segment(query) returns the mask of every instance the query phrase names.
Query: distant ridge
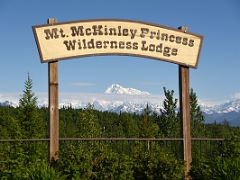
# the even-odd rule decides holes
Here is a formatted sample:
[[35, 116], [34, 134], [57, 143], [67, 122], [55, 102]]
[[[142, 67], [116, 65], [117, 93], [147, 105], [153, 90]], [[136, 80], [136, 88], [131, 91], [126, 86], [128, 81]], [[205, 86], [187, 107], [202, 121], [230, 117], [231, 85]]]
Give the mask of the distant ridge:
[[[147, 105], [148, 105], [151, 110], [159, 114], [164, 99], [164, 95], [155, 95], [148, 92], [139, 90], [134, 88], [127, 88], [122, 86], [118, 84], [113, 84], [107, 88], [104, 93], [60, 93], [59, 100], [59, 107], [66, 107], [71, 106], [75, 108], [85, 108], [89, 103], [93, 105], [95, 109], [102, 111], [107, 111], [119, 113], [120, 112], [136, 113], [139, 114], [143, 112]], [[240, 98], [235, 98], [226, 102], [216, 105], [205, 105], [203, 101], [199, 100], [199, 103], [204, 114], [206, 123], [214, 123], [212, 122], [222, 123], [228, 121], [230, 125], [235, 126], [240, 126]], [[0, 94], [0, 106], [10, 106], [17, 107], [20, 95], [15, 93], [7, 93], [5, 94]], [[48, 102], [47, 93], [35, 93], [38, 97], [38, 103], [39, 107], [48, 107]]]

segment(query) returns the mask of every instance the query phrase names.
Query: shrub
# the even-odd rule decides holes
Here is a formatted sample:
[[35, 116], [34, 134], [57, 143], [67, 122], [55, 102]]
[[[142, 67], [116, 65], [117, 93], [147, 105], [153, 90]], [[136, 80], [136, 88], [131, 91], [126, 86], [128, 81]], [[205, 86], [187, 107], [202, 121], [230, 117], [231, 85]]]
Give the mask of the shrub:
[[54, 169], [54, 167], [51, 167], [48, 162], [43, 162], [39, 161], [33, 164], [33, 165], [29, 167], [27, 171], [29, 179], [31, 179], [36, 180], [34, 179], [43, 180], [63, 180], [67, 177], [64, 176], [59, 172]]
[[134, 169], [134, 175], [135, 179], [183, 179], [184, 173], [184, 163], [177, 160], [172, 156], [159, 151], [157, 152], [147, 152], [135, 158]]

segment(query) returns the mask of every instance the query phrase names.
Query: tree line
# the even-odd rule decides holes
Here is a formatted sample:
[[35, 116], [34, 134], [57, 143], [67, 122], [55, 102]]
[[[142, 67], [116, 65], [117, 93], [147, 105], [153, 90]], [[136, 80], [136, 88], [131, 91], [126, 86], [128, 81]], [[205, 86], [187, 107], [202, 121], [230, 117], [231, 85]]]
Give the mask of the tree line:
[[[132, 142], [127, 141], [117, 142], [108, 141], [106, 142], [64, 142], [60, 142], [60, 160], [54, 164], [49, 164], [47, 154], [47, 143], [38, 143], [40, 142], [28, 143], [19, 142], [13, 143], [1, 143], [0, 165], [0, 177], [4, 179], [182, 179], [184, 172], [184, 163], [181, 159], [181, 142], [136, 141]], [[174, 90], [163, 89], [165, 98], [160, 113], [153, 112], [147, 105], [142, 114], [135, 114], [123, 112], [118, 114], [106, 111], [102, 112], [97, 110], [90, 104], [84, 109], [76, 109], [70, 106], [60, 108], [60, 137], [80, 137], [92, 138], [96, 137], [159, 138], [167, 137], [172, 138], [177, 138], [181, 137], [180, 115], [177, 107], [178, 99], [174, 98]], [[210, 143], [212, 142], [193, 142], [193, 160], [192, 177], [195, 179], [219, 179], [226, 177], [230, 174], [232, 178], [236, 177], [240, 177], [239, 162], [240, 145], [238, 139], [240, 132], [239, 127], [231, 127], [227, 124], [205, 124], [204, 117], [199, 105], [196, 93], [191, 88], [190, 96], [191, 132], [193, 137], [212, 137], [225, 138], [225, 141]], [[48, 138], [48, 107], [38, 107], [37, 102], [37, 98], [32, 90], [33, 83], [29, 74], [25, 84], [25, 88], [19, 101], [19, 107], [0, 107], [0, 139], [29, 139]]]

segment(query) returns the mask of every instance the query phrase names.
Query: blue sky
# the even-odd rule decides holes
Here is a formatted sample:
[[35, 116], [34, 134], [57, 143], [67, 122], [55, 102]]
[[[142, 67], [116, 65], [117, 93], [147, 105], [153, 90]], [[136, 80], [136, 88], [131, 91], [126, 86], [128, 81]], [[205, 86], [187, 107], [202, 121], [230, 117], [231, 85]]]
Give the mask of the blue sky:
[[[219, 101], [228, 99], [240, 92], [240, 47], [239, 43], [240, 39], [240, 1], [236, 0], [203, 0], [199, 1], [183, 0], [171, 0], [167, 1], [155, 0], [142, 1], [138, 0], [124, 0], [118, 1], [102, 0], [81, 1], [73, 0], [66, 1], [54, 0], [43, 0], [39, 1], [25, 0], [0, 0], [0, 20], [1, 24], [0, 31], [1, 35], [0, 48], [0, 69], [1, 73], [0, 80], [0, 93], [11, 93], [22, 92], [28, 71], [33, 79], [35, 92], [48, 92], [48, 87], [47, 64], [41, 64], [34, 38], [32, 30], [32, 25], [46, 24], [48, 18], [55, 17], [61, 22], [89, 19], [101, 19], [105, 18], [128, 19], [148, 22], [176, 28], [182, 25], [188, 25], [189, 31], [204, 36], [204, 40], [199, 62], [198, 69], [191, 69], [190, 73], [191, 87], [196, 91], [199, 98]], [[74, 93], [78, 92], [85, 93], [102, 93], [109, 86], [114, 83], [120, 84], [126, 87], [131, 87], [155, 94], [163, 94], [163, 86], [174, 90], [178, 95], [178, 65], [149, 59], [134, 57], [112, 56], [102, 56], [98, 57], [90, 57], [67, 60], [59, 62], [59, 91], [62, 92]]]

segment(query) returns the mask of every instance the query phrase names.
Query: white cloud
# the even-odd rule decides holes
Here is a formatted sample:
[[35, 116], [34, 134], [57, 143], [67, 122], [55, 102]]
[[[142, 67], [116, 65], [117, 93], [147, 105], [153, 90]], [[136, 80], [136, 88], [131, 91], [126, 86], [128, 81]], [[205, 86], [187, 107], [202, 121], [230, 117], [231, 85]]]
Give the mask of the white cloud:
[[[208, 107], [212, 107], [216, 106], [229, 102], [231, 100], [233, 100], [233, 98], [228, 98], [230, 99], [198, 99], [199, 104], [202, 106]], [[236, 99], [235, 97], [234, 99]]]
[[59, 102], [61, 103], [72, 104], [85, 104], [92, 103], [97, 102], [95, 101], [101, 102], [102, 105], [107, 106], [114, 102], [119, 104], [129, 102], [138, 104], [142, 103], [146, 103], [161, 104], [163, 99], [163, 96], [155, 95], [146, 96], [136, 95], [125, 95], [113, 94], [93, 93], [60, 93], [59, 98]]
[[[113, 105], [115, 106], [119, 106], [123, 104], [151, 104], [155, 105], [162, 106], [162, 104], [164, 99], [164, 95], [139, 95], [117, 94], [94, 93], [81, 93], [63, 92], [59, 92], [59, 106], [67, 105], [71, 105], [74, 107], [85, 107], [89, 103], [98, 105], [106, 109]], [[240, 99], [240, 92], [236, 93], [227, 100], [211, 99], [198, 99], [201, 106], [207, 108], [207, 107], [211, 108], [235, 99]], [[17, 107], [22, 93], [0, 93], [0, 102], [10, 101], [13, 105]], [[38, 98], [38, 106], [48, 106], [48, 93], [46, 92], [44, 93], [35, 93]], [[85, 86], [95, 85], [90, 83], [78, 83], [74, 85]], [[177, 95], [173, 98], [179, 98]]]
[[11, 102], [13, 106], [17, 106], [19, 102], [20, 97], [21, 97], [20, 93], [0, 93], [0, 102], [4, 102], [7, 101]]
[[[165, 98], [161, 95], [150, 95], [146, 96], [142, 95], [127, 95], [96, 93], [78, 93], [64, 92], [60, 92], [59, 95], [59, 104], [60, 106], [65, 105], [71, 105], [76, 107], [80, 107], [85, 106], [89, 103], [93, 103], [97, 102], [101, 104], [102, 106], [106, 107], [110, 105], [114, 102], [116, 104], [121, 104], [129, 102], [137, 104], [145, 104], [149, 103], [154, 104], [162, 104], [163, 98]], [[0, 93], [0, 102], [8, 101], [13, 102], [16, 107], [17, 105], [20, 97], [20, 93]], [[38, 105], [43, 106], [47, 106], [48, 104], [48, 93], [35, 93], [38, 98]]]
[[201, 106], [208, 107], [213, 107], [219, 104], [219, 102], [213, 100], [205, 99], [201, 99], [203, 100], [198, 100], [198, 101]]
[[236, 99], [240, 99], [240, 92], [236, 93], [235, 93], [232, 98]]

